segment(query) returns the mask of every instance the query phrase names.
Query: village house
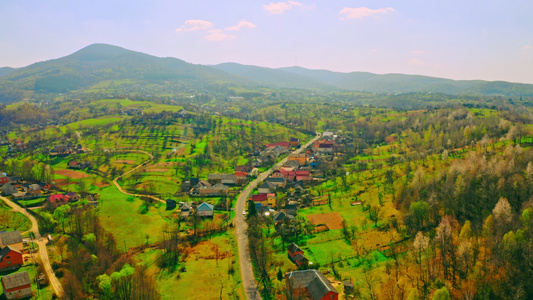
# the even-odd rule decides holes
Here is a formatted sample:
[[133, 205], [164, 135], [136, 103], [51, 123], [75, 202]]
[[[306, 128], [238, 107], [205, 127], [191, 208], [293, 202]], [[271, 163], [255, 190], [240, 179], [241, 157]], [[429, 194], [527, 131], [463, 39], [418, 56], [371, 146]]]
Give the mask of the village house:
[[297, 160], [290, 160], [285, 163], [284, 167], [289, 167], [293, 169], [293, 170], [297, 170], [300, 169], [301, 165]]
[[201, 217], [213, 217], [214, 213], [214, 205], [205, 202], [201, 204], [200, 204], [197, 209], [197, 215]]
[[276, 194], [274, 193], [259, 193], [261, 194], [256, 194], [251, 196], [249, 199], [255, 203], [260, 203], [261, 205], [275, 208], [276, 206]]
[[41, 187], [39, 184], [30, 184], [28, 187], [28, 193], [30, 197], [36, 197], [41, 196], [42, 192]]
[[298, 267], [307, 266], [308, 266], [309, 262], [309, 261], [303, 254], [299, 253], [294, 256], [293, 261]]
[[18, 192], [18, 189], [14, 184], [10, 183], [6, 183], [2, 186], [1, 191], [2, 189], [2, 195], [5, 196], [9, 196], [13, 194]]
[[294, 137], [290, 139], [289, 144], [291, 148], [297, 148], [300, 144], [300, 140], [298, 138], [294, 138]]
[[264, 181], [270, 183], [278, 187], [285, 187], [286, 183], [286, 180], [284, 178], [280, 178], [270, 177]]
[[21, 183], [21, 178], [17, 176], [8, 176], [8, 183], [14, 184], [18, 184]]
[[75, 202], [79, 201], [80, 196], [75, 193], [71, 191], [69, 191], [69, 192], [64, 195], [67, 196], [70, 202]]
[[45, 190], [46, 191], [50, 189], [51, 187], [49, 183], [44, 182], [40, 182], [38, 183], [41, 188], [41, 190]]
[[287, 215], [295, 216], [297, 214], [298, 206], [297, 204], [288, 204], [286, 205], [284, 210]]
[[0, 184], [4, 184], [8, 183], [9, 179], [5, 173], [0, 172]]
[[289, 216], [285, 213], [286, 212], [280, 211], [273, 215], [273, 221], [275, 225], [276, 226], [280, 225], [280, 224], [291, 220], [292, 219], [295, 217]]
[[27, 189], [23, 188], [21, 189], [23, 190], [12, 194], [13, 199], [16, 200], [18, 200], [29, 199], [33, 197], [28, 193]]
[[237, 171], [234, 174], [236, 178], [237, 183], [240, 184], [246, 183], [246, 182], [248, 179], [249, 174], [247, 172]]
[[294, 258], [298, 253], [303, 254], [303, 250], [296, 245], [295, 243], [291, 243], [287, 248], [288, 251], [288, 255], [291, 260], [294, 260]]
[[286, 293], [289, 300], [303, 299], [322, 300], [338, 300], [338, 293], [327, 278], [318, 270], [311, 269], [309, 270], [303, 270], [290, 272], [285, 274], [286, 286]]
[[4, 271], [18, 268], [18, 267], [22, 266], [23, 262], [23, 257], [22, 252], [9, 246], [4, 246], [6, 247], [0, 247], [0, 271]]
[[182, 182], [181, 188], [181, 192], [189, 193], [199, 182], [199, 178], [189, 178], [191, 179]]
[[63, 205], [69, 202], [70, 198], [68, 196], [61, 194], [52, 194], [54, 195], [50, 195], [46, 200], [47, 203], [54, 204]]
[[294, 171], [278, 170], [274, 170], [271, 176], [273, 178], [282, 178], [290, 182], [294, 181], [296, 175]]
[[269, 144], [267, 144], [264, 146], [268, 149], [273, 149], [277, 147], [283, 148], [286, 152], [290, 147], [290, 142], [286, 142], [282, 141], [282, 142], [273, 143]]
[[73, 160], [68, 163], [68, 168], [72, 169], [76, 169], [80, 170], [82, 169], [91, 168], [91, 163], [87, 162], [80, 162], [76, 160]]
[[193, 208], [192, 209], [192, 204], [188, 202], [186, 202], [182, 204], [180, 210], [180, 218], [185, 219], [187, 219], [192, 212]]
[[296, 161], [301, 165], [306, 165], [308, 161], [308, 155], [305, 153], [301, 153], [297, 154], [290, 154], [288, 160], [291, 161]]
[[12, 249], [17, 250], [22, 252], [23, 250], [23, 242], [21, 234], [21, 232], [17, 230], [15, 231], [6, 231], [0, 232], [0, 247], [10, 246], [11, 248]]
[[275, 191], [276, 187], [276, 185], [267, 181], [264, 182], [264, 183], [258, 186], [258, 193], [261, 194], [266, 194]]
[[215, 184], [219, 183], [227, 185], [235, 185], [237, 182], [237, 177], [233, 174], [209, 174], [208, 176], [208, 180], [211, 184]]
[[252, 163], [252, 166], [255, 167], [261, 167], [261, 166], [263, 163], [263, 159], [259, 158], [255, 159]]
[[236, 166], [234, 170], [236, 172], [245, 172], [249, 175], [250, 175], [253, 169], [253, 167], [251, 166]]
[[321, 153], [331, 154], [334, 152], [334, 148], [335, 142], [330, 140], [322, 139], [323, 140], [315, 141], [313, 146], [315, 150]]
[[306, 182], [314, 180], [312, 179], [314, 178], [310, 176], [310, 171], [308, 170], [299, 170], [297, 171], [296, 172], [296, 181], [301, 181]]
[[26, 271], [3, 276], [1, 280], [2, 281], [2, 285], [6, 299], [10, 300], [13, 299], [17, 299], [28, 298], [32, 296], [32, 292], [31, 283], [28, 273]]
[[219, 183], [216, 184], [211, 186], [202, 186], [196, 190], [195, 189], [195, 194], [199, 195], [200, 197], [221, 196], [227, 195], [229, 192], [229, 187], [223, 184]]

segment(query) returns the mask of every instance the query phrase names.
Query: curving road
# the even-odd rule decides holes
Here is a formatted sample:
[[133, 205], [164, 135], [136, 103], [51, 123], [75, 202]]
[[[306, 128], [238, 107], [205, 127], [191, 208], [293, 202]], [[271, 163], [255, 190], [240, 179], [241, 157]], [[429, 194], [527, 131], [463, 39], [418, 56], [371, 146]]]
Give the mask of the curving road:
[[[244, 218], [245, 204], [251, 192], [275, 170], [278, 169], [284, 165], [288, 159], [287, 157], [266, 171], [262, 173], [242, 191], [238, 198], [235, 210], [236, 214], [234, 221], [236, 228], [236, 232], [238, 244], [240, 263], [242, 282], [248, 299], [253, 300], [257, 300], [261, 299], [254, 276], [252, 264], [249, 252], [249, 243], [247, 233], [247, 224]], [[317, 134], [313, 139], [303, 146], [292, 153], [297, 154], [305, 149], [315, 141], [319, 139], [321, 135], [318, 131]]]
[[141, 150], [122, 150], [119, 152], [133, 152], [146, 154], [150, 156], [150, 159], [142, 163], [136, 167], [125, 173], [117, 177], [113, 180], [113, 183], [117, 188], [120, 192], [126, 195], [139, 197], [142, 196], [152, 198], [152, 199], [166, 204], [166, 201], [157, 197], [151, 195], [135, 194], [129, 193], [124, 190], [118, 183], [118, 179], [128, 174], [145, 165], [153, 159], [153, 155], [151, 153]]
[[5, 197], [0, 196], [0, 199], [4, 201], [8, 205], [12, 208], [13, 211], [21, 213], [29, 218], [32, 223], [32, 227], [29, 231], [33, 232], [36, 238], [32, 241], [39, 245], [39, 254], [41, 258], [45, 271], [50, 282], [56, 294], [61, 299], [64, 293], [63, 287], [57, 278], [51, 266], [49, 259], [48, 252], [46, 246], [48, 242], [48, 239], [41, 236], [39, 232], [38, 223], [34, 216], [30, 214], [24, 209], [9, 199]]

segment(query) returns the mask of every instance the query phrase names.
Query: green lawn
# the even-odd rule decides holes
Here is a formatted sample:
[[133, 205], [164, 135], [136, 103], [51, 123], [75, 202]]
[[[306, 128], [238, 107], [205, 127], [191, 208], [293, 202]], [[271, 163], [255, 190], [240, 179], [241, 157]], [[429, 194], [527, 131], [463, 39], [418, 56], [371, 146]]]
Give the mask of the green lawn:
[[115, 186], [108, 186], [100, 190], [99, 216], [104, 228], [113, 234], [120, 249], [135, 247], [140, 245], [146, 243], [146, 236], [149, 235], [149, 242], [151, 243], [162, 240], [161, 230], [166, 222], [168, 222], [165, 218], [169, 216], [171, 212], [165, 211], [165, 205], [161, 203], [157, 202], [145, 214], [141, 214], [140, 211], [143, 201], [138, 198], [125, 195], [119, 192]]
[[26, 231], [31, 228], [31, 221], [27, 217], [20, 213], [11, 211], [11, 207], [10, 207], [2, 201], [0, 201], [0, 231], [5, 231], [3, 230], [10, 231], [15, 230]]

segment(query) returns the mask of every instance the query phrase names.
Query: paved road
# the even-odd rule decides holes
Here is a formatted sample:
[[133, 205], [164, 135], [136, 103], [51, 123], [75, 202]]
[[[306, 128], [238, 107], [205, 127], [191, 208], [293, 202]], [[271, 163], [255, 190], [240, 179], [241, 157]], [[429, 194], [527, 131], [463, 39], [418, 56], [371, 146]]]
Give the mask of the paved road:
[[[241, 193], [238, 198], [236, 206], [236, 216], [234, 221], [236, 228], [236, 232], [238, 243], [240, 263], [242, 282], [248, 299], [253, 300], [257, 300], [261, 299], [253, 273], [253, 269], [249, 252], [249, 243], [247, 233], [247, 224], [244, 218], [243, 211], [245, 211], [245, 204], [251, 192], [275, 170], [278, 169], [285, 164], [289, 157], [287, 157], [271, 168], [259, 175], [257, 179], [251, 182]], [[315, 141], [320, 138], [320, 134], [318, 131], [316, 137], [300, 148], [294, 151], [293, 153], [297, 154], [305, 149]]]
[[141, 150], [121, 150], [121, 152], [133, 152], [146, 154], [150, 156], [150, 159], [144, 162], [136, 167], [125, 173], [117, 177], [113, 180], [113, 183], [118, 189], [121, 193], [131, 196], [135, 196], [139, 197], [141, 196], [148, 197], [160, 202], [165, 203], [166, 203], [166, 201], [157, 197], [151, 195], [135, 194], [129, 193], [124, 190], [118, 183], [118, 179], [128, 174], [145, 165], [153, 159], [153, 155], [151, 153]]
[[41, 237], [38, 227], [38, 223], [34, 216], [30, 214], [24, 209], [9, 199], [5, 197], [0, 196], [1, 201], [2, 200], [11, 207], [12, 207], [13, 211], [22, 213], [24, 215], [29, 218], [32, 223], [32, 227], [29, 231], [34, 232], [35, 238], [33, 241], [39, 245], [39, 254], [41, 258], [45, 271], [50, 282], [51, 283], [56, 294], [60, 298], [62, 298], [64, 291], [62, 286], [52, 269], [49, 259], [48, 252], [46, 246], [48, 242], [48, 238]]

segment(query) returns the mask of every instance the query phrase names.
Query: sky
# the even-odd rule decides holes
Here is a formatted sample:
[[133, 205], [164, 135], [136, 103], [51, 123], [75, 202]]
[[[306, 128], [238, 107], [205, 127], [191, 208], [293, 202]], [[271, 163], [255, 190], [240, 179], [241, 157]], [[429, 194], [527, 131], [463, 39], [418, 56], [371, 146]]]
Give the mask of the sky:
[[309, 69], [324, 69], [342, 72], [365, 71], [379, 74], [396, 73], [424, 75], [461, 80], [466, 79], [501, 80], [533, 84], [533, 0], [394, 0], [390, 1], [370, 0], [365, 1], [349, 0], [282, 1], [242, 0], [104, 0], [24, 0], [0, 0], [0, 66], [23, 67], [36, 62], [63, 57], [93, 43], [105, 43], [161, 57], [175, 57], [191, 63], [208, 65], [229, 62], [274, 68], [298, 65]]

